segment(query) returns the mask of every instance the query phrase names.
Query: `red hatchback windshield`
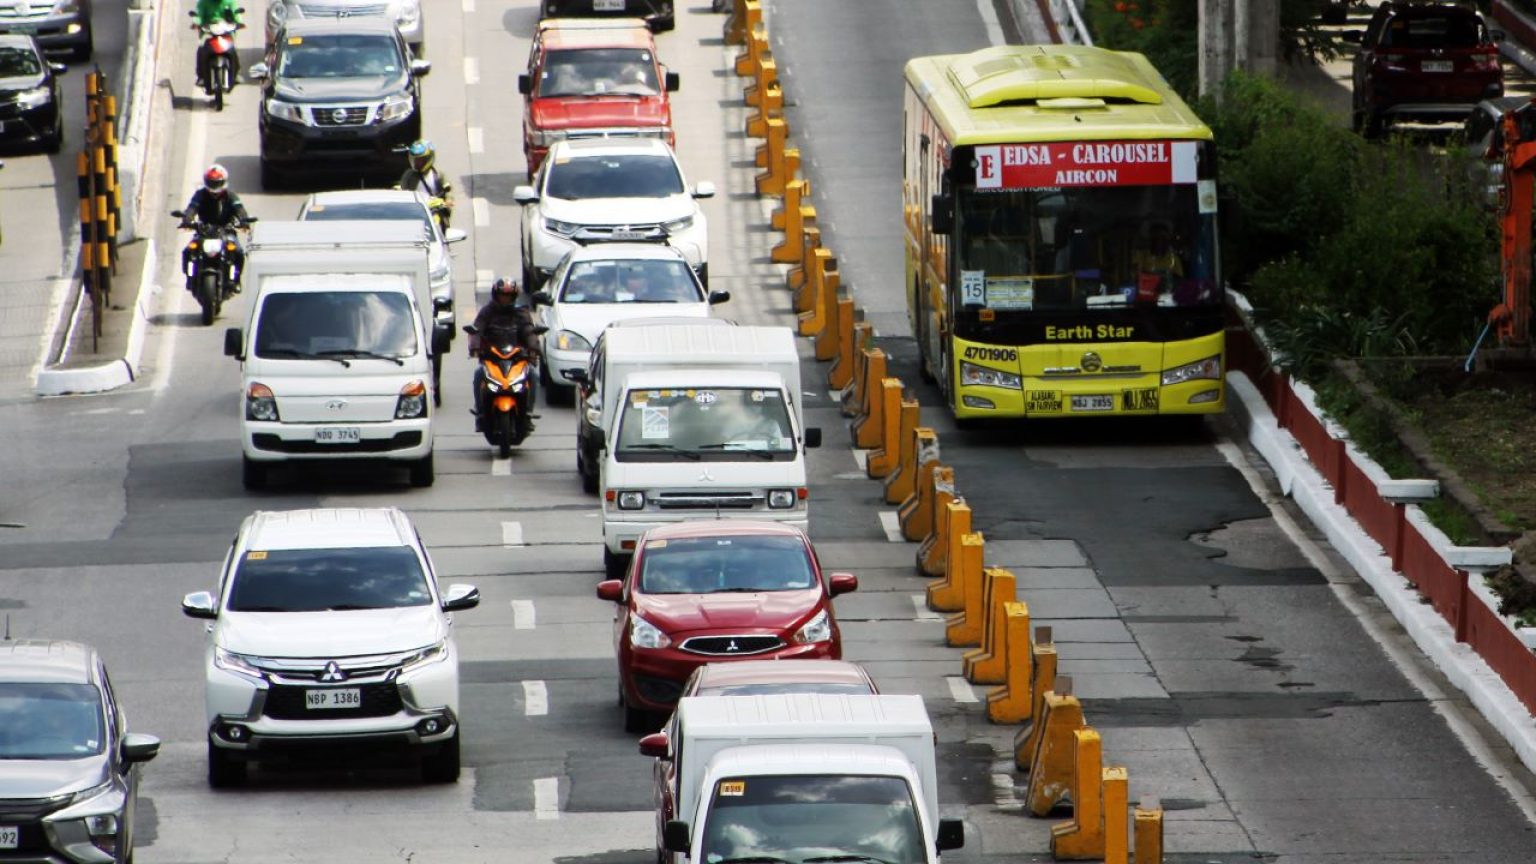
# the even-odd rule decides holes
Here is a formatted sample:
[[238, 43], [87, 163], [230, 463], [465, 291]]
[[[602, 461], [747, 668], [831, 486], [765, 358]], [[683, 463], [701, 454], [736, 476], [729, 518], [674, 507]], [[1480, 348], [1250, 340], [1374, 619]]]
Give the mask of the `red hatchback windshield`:
[[653, 541], [646, 547], [639, 576], [639, 591], [648, 594], [703, 594], [737, 592], [764, 592], [805, 590], [816, 586], [816, 576], [804, 543], [794, 536], [727, 536], [722, 537], [688, 538]]

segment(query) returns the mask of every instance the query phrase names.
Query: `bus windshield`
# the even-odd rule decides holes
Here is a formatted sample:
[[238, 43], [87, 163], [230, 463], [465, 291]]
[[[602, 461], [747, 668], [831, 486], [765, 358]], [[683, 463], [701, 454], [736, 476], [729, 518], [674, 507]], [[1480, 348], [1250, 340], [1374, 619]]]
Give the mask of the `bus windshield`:
[[1209, 307], [1221, 303], [1215, 271], [1215, 215], [1199, 213], [1196, 184], [1157, 186], [1123, 186], [961, 191], [956, 204], [958, 265], [955, 285], [963, 307], [987, 308], [997, 313], [1110, 309], [1134, 306]]

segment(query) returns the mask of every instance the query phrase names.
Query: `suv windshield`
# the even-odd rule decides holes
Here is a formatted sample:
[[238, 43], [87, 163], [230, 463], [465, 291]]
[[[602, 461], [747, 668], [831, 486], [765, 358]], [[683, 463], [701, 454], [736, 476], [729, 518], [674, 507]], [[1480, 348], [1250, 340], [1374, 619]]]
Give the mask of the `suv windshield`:
[[101, 694], [94, 685], [44, 682], [0, 682], [0, 759], [68, 760], [100, 754], [105, 746]]
[[404, 73], [403, 59], [395, 39], [383, 34], [319, 34], [321, 35], [290, 36], [283, 40], [275, 73], [278, 77], [294, 79], [313, 78], [338, 78], [399, 75]]
[[537, 96], [543, 98], [597, 95], [621, 95], [652, 96], [659, 95], [655, 61], [649, 51], [632, 48], [607, 48], [554, 51], [547, 53], [540, 75]]
[[317, 291], [305, 293], [272, 293], [264, 299], [256, 326], [255, 355], [264, 358], [381, 356], [397, 358], [413, 356], [418, 348], [410, 297], [400, 292], [336, 291]]
[[19, 77], [29, 77], [41, 74], [42, 66], [38, 57], [31, 49], [8, 46], [0, 47], [0, 78]]
[[318, 611], [382, 609], [430, 605], [432, 596], [422, 564], [411, 547], [384, 547], [247, 551], [237, 566], [230, 589], [228, 610], [238, 612], [314, 612]]
[[578, 200], [598, 198], [661, 198], [683, 194], [684, 186], [680, 172], [672, 159], [663, 154], [615, 154], [574, 156], [567, 152], [549, 163], [545, 194], [550, 197], [567, 200]]
[[790, 457], [797, 451], [782, 390], [771, 389], [731, 388], [691, 388], [629, 391], [621, 411], [616, 457], [622, 460], [646, 453], [667, 454], [687, 453], [692, 459], [706, 453], [723, 453], [739, 461], [741, 452], [754, 452], [766, 458]]
[[702, 861], [752, 860], [802, 862], [854, 860], [904, 864], [922, 864], [927, 858], [912, 796], [906, 782], [896, 777], [856, 776], [754, 776], [722, 779], [716, 784], [703, 830]]
[[759, 592], [805, 590], [816, 586], [816, 579], [805, 544], [796, 537], [772, 536], [727, 536], [649, 541], [645, 547], [640, 578], [640, 592], [648, 594], [704, 594], [722, 592]]
[[688, 265], [683, 260], [598, 260], [573, 262], [559, 298], [560, 302], [571, 304], [639, 303], [697, 303], [704, 299]]

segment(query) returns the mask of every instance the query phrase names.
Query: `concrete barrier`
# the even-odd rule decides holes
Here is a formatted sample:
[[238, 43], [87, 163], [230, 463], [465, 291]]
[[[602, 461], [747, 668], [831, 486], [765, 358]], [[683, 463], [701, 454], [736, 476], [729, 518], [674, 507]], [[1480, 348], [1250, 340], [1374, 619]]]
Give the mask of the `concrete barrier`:
[[1080, 703], [1074, 695], [1046, 692], [1042, 715], [1039, 720], [1043, 729], [1038, 745], [1031, 754], [1028, 786], [1025, 795], [1025, 806], [1035, 816], [1046, 816], [1070, 795], [1076, 760], [1076, 732], [1086, 727]]
[[[863, 417], [867, 411], [865, 385], [869, 379], [869, 359], [874, 352], [880, 350], [872, 345], [873, 326], [865, 322], [855, 323], [855, 346], [853, 356], [853, 369], [850, 382], [839, 394], [839, 403], [841, 412], [844, 416], [855, 418]], [[885, 362], [881, 353], [881, 363]]]
[[[933, 503], [931, 509], [933, 514], [931, 526], [922, 540], [916, 553], [916, 569], [920, 575], [933, 577], [945, 575], [948, 552], [949, 528], [954, 504], [961, 502], [956, 491], [953, 469], [946, 466], [937, 469], [934, 473]], [[969, 511], [966, 507], [967, 521], [965, 530], [969, 530]]]
[[1070, 691], [1070, 680], [1065, 676], [1057, 677], [1058, 658], [1049, 627], [1039, 627], [1031, 646], [1032, 667], [1030, 723], [1014, 735], [1015, 766], [1022, 771], [1031, 771], [1033, 756], [1045, 731], [1044, 714], [1047, 694], [1053, 692], [1066, 693]]
[[855, 364], [855, 358], [865, 343], [859, 341], [858, 312], [851, 299], [839, 299], [835, 325], [839, 332], [837, 355], [827, 373], [827, 382], [830, 391], [840, 393], [849, 387], [853, 380]]
[[1159, 801], [1155, 799], [1146, 799], [1139, 803], [1133, 814], [1134, 832], [1134, 864], [1162, 864], [1163, 860], [1164, 813]]
[[1129, 835], [1127, 818], [1128, 796], [1128, 770], [1122, 766], [1104, 767], [1102, 774], [1102, 788], [1104, 815], [1104, 864], [1129, 864]]
[[952, 586], [960, 592], [961, 609], [949, 616], [946, 622], [946, 644], [952, 647], [966, 647], [979, 645], [984, 617], [982, 610], [984, 544], [984, 536], [979, 532], [970, 532], [959, 536], [959, 548], [951, 547], [950, 555], [959, 557], [952, 559], [949, 571]]
[[748, 14], [745, 8], [747, 0], [734, 0], [730, 12], [723, 24], [723, 35], [726, 45], [744, 45], [746, 40]]
[[804, 278], [794, 294], [794, 312], [805, 313], [815, 311], [821, 297], [820, 292], [829, 274], [838, 273], [837, 261], [830, 249], [820, 246], [818, 233], [818, 245], [810, 251], [810, 256], [807, 260]]
[[851, 425], [853, 444], [857, 449], [872, 449], [878, 446], [883, 429], [883, 406], [879, 382], [885, 379], [886, 357], [880, 348], [865, 350], [866, 357], [864, 366], [865, 372], [861, 389], [860, 412]]
[[733, 69], [739, 77], [752, 77], [757, 73], [756, 65], [761, 55], [769, 50], [766, 29], [762, 16], [762, 6], [760, 0], [748, 0], [744, 5], [743, 39], [742, 44], [744, 49], [735, 59]]
[[904, 417], [901, 457], [897, 468], [886, 478], [884, 499], [886, 503], [904, 506], [916, 494], [919, 475], [925, 465], [936, 465], [939, 457], [937, 433], [933, 429], [915, 426], [919, 419], [918, 411], [914, 411], [912, 426], [908, 428]]
[[803, 226], [802, 233], [803, 242], [800, 263], [788, 269], [785, 278], [785, 287], [796, 294], [797, 300], [800, 289], [806, 284], [808, 276], [808, 265], [813, 259], [814, 251], [821, 246], [819, 229], [816, 225], [807, 223]]
[[913, 470], [909, 473], [904, 466], [901, 470], [902, 478], [911, 477], [912, 490], [900, 504], [898, 510], [898, 524], [904, 539], [913, 542], [920, 542], [927, 536], [933, 521], [932, 511], [934, 492], [935, 473], [940, 467], [940, 449], [936, 431], [926, 427], [920, 427], [914, 430], [914, 447]]
[[801, 336], [817, 336], [828, 326], [835, 311], [835, 304], [840, 280], [829, 252], [821, 255], [828, 250], [818, 249], [816, 253], [817, 266], [813, 267], [812, 279], [800, 293], [808, 299], [809, 308], [797, 313], [798, 331]]
[[1089, 726], [1073, 731], [1073, 766], [1069, 776], [1069, 789], [1066, 794], [1074, 805], [1072, 819], [1052, 825], [1051, 853], [1058, 860], [1103, 859], [1105, 849], [1102, 744], [1100, 734]]
[[851, 340], [852, 321], [855, 314], [854, 303], [852, 299], [840, 297], [828, 291], [824, 297], [830, 305], [825, 311], [826, 323], [814, 338], [814, 356], [817, 361], [835, 361], [842, 352], [842, 344], [845, 332]]
[[1034, 702], [1032, 683], [1036, 647], [1031, 638], [1029, 609], [1025, 602], [1005, 602], [1002, 640], [1005, 668], [1003, 686], [993, 688], [987, 695], [987, 713], [989, 721], [996, 724], [1023, 722], [1031, 716]]
[[1005, 642], [1007, 629], [1006, 616], [1006, 605], [1016, 604], [1016, 581], [1013, 572], [1003, 568], [984, 568], [981, 614], [983, 618], [981, 638], [978, 647], [962, 654], [962, 674], [970, 683], [991, 685], [1004, 683], [1008, 672]]
[[802, 203], [809, 190], [809, 181], [795, 179], [786, 184], [783, 207], [774, 213], [773, 228], [784, 232], [785, 238], [770, 250], [770, 260], [776, 263], [799, 264], [803, 261], [805, 252], [804, 231], [806, 225], [815, 223], [816, 216], [815, 207]]
[[[899, 466], [903, 439], [909, 440], [918, 420], [920, 407], [916, 400], [902, 397], [904, 386], [900, 378], [887, 378], [881, 381], [885, 400], [880, 446], [871, 452], [866, 461], [866, 473], [872, 479], [885, 479], [895, 472]], [[892, 388], [896, 392], [893, 398], [889, 392]], [[895, 382], [893, 386], [886, 382]]]
[[766, 138], [769, 120], [783, 117], [784, 97], [781, 85], [777, 78], [776, 62], [770, 57], [765, 57], [759, 67], [758, 83], [745, 91], [744, 98], [754, 110], [748, 113], [744, 126], [744, 132], [750, 138]]
[[797, 148], [786, 147], [788, 131], [786, 122], [778, 117], [768, 120], [767, 141], [758, 148], [760, 167], [766, 169], [754, 178], [755, 190], [759, 197], [781, 196], [787, 183], [798, 174], [800, 163], [800, 154]]
[[[924, 574], [940, 577], [928, 583], [925, 594], [927, 607], [935, 611], [953, 612], [963, 608], [964, 597], [957, 577], [959, 562], [958, 551], [960, 538], [971, 531], [971, 512], [967, 502], [954, 495], [952, 486], [949, 490], [949, 500], [940, 507], [938, 521], [931, 546], [939, 551], [929, 560], [922, 560]], [[920, 557], [928, 544], [919, 550]]]

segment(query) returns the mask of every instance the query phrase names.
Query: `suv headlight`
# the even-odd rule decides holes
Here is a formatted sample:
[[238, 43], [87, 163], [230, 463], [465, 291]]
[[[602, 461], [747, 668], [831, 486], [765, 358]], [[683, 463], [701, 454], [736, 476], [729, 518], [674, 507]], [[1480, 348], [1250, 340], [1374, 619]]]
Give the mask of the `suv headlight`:
[[567, 351], [591, 351], [591, 343], [578, 333], [568, 330], [560, 330], [555, 336], [555, 346], [558, 350]]
[[1215, 380], [1221, 378], [1221, 359], [1219, 355], [1169, 369], [1162, 372], [1161, 379], [1162, 386], [1170, 386], [1188, 381], [1206, 379]]
[[246, 420], [269, 422], [278, 422], [280, 418], [274, 395], [270, 388], [257, 382], [253, 382], [249, 387], [246, 396]]
[[444, 640], [421, 649], [405, 658], [402, 664], [402, 671], [407, 671], [446, 660], [448, 656], [447, 642]]
[[795, 506], [796, 496], [795, 490], [791, 489], [773, 489], [769, 491], [767, 500], [768, 506], [772, 509], [789, 509]]
[[581, 229], [582, 225], [575, 223], [565, 222], [546, 217], [543, 220], [546, 230], [553, 234], [561, 237], [568, 238]]
[[265, 104], [265, 108], [268, 115], [273, 118], [296, 123], [304, 123], [305, 119], [301, 106], [274, 99], [268, 99]]
[[961, 385], [975, 385], [992, 386], [1017, 390], [1021, 388], [1021, 379], [1019, 375], [976, 365], [971, 363], [961, 362]]
[[391, 122], [407, 117], [411, 114], [414, 103], [412, 96], [408, 93], [387, 97], [379, 110], [376, 122], [381, 123]]
[[259, 668], [252, 664], [246, 656], [232, 652], [216, 646], [214, 650], [214, 665], [218, 668], [237, 674], [260, 683], [265, 681], [264, 673]]
[[632, 647], [648, 649], [659, 649], [669, 647], [670, 639], [666, 634], [637, 614], [631, 614], [631, 622], [629, 639]]
[[529, 133], [530, 144], [535, 147], [548, 148], [558, 141], [563, 140], [568, 136], [566, 130], [534, 130]]
[[694, 216], [690, 215], [679, 219], [661, 223], [662, 228], [669, 234], [681, 232], [686, 230], [692, 226], [694, 222]]
[[827, 610], [825, 608], [797, 631], [792, 638], [794, 642], [804, 644], [830, 641], [832, 633], [830, 617]]
[[20, 105], [27, 108], [39, 107], [52, 101], [53, 96], [51, 88], [47, 86], [42, 86], [21, 91], [14, 97]]
[[619, 509], [626, 510], [636, 510], [643, 509], [645, 502], [645, 496], [643, 491], [622, 491], [617, 494], [617, 501]]

